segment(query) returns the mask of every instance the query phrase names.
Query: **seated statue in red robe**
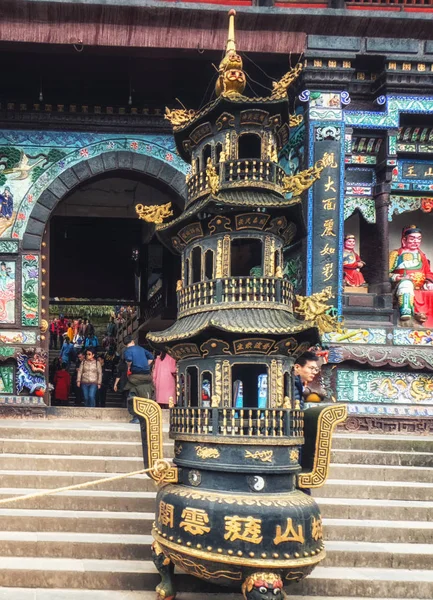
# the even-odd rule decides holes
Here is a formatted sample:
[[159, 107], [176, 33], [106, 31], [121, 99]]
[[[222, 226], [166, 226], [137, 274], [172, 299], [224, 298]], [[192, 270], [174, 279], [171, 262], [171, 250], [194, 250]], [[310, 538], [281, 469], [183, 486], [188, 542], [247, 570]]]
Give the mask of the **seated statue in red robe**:
[[345, 286], [358, 287], [366, 287], [367, 284], [360, 270], [365, 264], [361, 259], [359, 255], [354, 251], [356, 240], [354, 235], [350, 234], [345, 236], [344, 240], [343, 261], [343, 277]]
[[393, 250], [390, 254], [390, 280], [396, 285], [395, 289], [402, 322], [413, 317], [430, 328], [433, 321], [433, 275], [431, 271], [430, 262], [420, 248], [422, 241], [422, 230], [413, 225], [404, 228], [402, 233], [401, 246], [398, 250]]

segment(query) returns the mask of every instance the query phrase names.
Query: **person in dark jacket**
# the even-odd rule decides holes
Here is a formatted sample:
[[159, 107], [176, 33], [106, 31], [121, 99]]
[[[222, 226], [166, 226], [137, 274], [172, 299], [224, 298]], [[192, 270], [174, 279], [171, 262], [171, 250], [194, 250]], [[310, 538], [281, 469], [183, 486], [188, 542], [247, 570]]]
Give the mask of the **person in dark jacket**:
[[98, 391], [96, 399], [96, 406], [105, 408], [106, 404], [106, 396], [110, 386], [113, 374], [112, 365], [105, 362], [104, 355], [100, 355], [97, 359], [101, 366], [102, 372], [102, 381], [100, 389]]
[[299, 402], [299, 406], [301, 410], [304, 408], [304, 393], [307, 387], [307, 384], [312, 382], [319, 371], [318, 362], [319, 358], [312, 352], [306, 352], [297, 358], [294, 367], [294, 397], [295, 401]]
[[128, 366], [125, 360], [122, 358], [118, 363], [116, 369], [115, 381], [114, 383], [113, 390], [116, 392], [121, 392], [122, 396], [122, 403], [123, 407], [127, 407], [127, 400], [129, 391], [124, 389], [128, 381]]

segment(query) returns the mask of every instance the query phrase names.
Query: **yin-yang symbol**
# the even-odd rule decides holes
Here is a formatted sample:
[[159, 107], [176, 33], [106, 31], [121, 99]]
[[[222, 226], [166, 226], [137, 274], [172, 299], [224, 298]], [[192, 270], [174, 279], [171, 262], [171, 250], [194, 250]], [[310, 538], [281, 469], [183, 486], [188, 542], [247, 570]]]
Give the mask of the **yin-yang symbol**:
[[251, 489], [255, 491], [259, 492], [263, 490], [265, 486], [265, 480], [263, 477], [256, 475], [248, 477], [248, 483]]

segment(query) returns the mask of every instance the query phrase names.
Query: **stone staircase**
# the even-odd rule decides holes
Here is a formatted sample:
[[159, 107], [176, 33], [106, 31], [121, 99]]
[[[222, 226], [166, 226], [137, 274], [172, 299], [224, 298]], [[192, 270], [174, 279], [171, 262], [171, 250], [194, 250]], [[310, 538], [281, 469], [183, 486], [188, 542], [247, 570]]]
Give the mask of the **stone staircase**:
[[[328, 557], [306, 580], [289, 588], [290, 595], [299, 595], [316, 600], [336, 600], [368, 598], [395, 599], [432, 599], [433, 592], [433, 438], [337, 434], [335, 439], [330, 479], [325, 487], [314, 493], [322, 509]], [[94, 489], [63, 493], [0, 508], [0, 600], [155, 600], [154, 588], [159, 580], [150, 557], [150, 531], [153, 520], [155, 491], [152, 481], [145, 476], [135, 476], [128, 479], [98, 486]], [[69, 485], [142, 468], [139, 428], [126, 422], [52, 419], [42, 421], [0, 422], [0, 499], [43, 489]], [[179, 573], [179, 600], [239, 600], [241, 595], [215, 590], [211, 594], [205, 584]], [[172, 443], [166, 440], [166, 455], [171, 456]]]

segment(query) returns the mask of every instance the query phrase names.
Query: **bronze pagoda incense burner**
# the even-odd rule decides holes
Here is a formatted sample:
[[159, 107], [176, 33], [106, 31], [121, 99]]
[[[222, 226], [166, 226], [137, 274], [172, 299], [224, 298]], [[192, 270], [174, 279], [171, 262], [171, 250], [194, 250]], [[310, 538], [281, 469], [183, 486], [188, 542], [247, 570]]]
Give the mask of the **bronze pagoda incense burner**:
[[315, 322], [295, 318], [293, 285], [283, 277], [283, 248], [302, 239], [305, 233], [300, 200], [292, 191], [308, 189], [334, 157], [325, 155], [313, 168], [288, 178], [278, 163], [278, 151], [288, 134], [287, 88], [301, 70], [297, 66], [278, 82], [269, 98], [244, 97], [245, 75], [234, 41], [234, 11], [230, 11], [230, 25], [226, 54], [219, 68], [217, 99], [198, 112], [182, 110], [168, 111], [180, 155], [193, 166], [187, 182], [188, 198], [184, 212], [172, 221], [158, 226], [158, 237], [182, 255], [182, 278], [178, 283], [178, 319], [169, 330], [147, 334], [151, 344], [170, 353], [178, 361], [176, 406], [170, 410], [170, 438], [174, 440], [174, 466], [169, 467], [162, 460], [162, 412], [153, 400], [134, 398], [134, 406], [141, 423], [145, 467], [156, 463], [159, 468], [152, 475], [158, 485], [156, 517], [152, 533], [154, 562], [163, 579], [157, 588], [157, 600], [172, 600], [176, 597], [174, 567], [212, 584], [240, 588], [246, 600], [285, 599], [283, 587], [306, 576], [325, 556], [320, 509], [307, 489], [322, 486], [327, 477], [333, 428], [346, 417], [345, 405], [318, 406], [303, 411], [294, 399], [292, 369], [296, 356], [321, 340]]

